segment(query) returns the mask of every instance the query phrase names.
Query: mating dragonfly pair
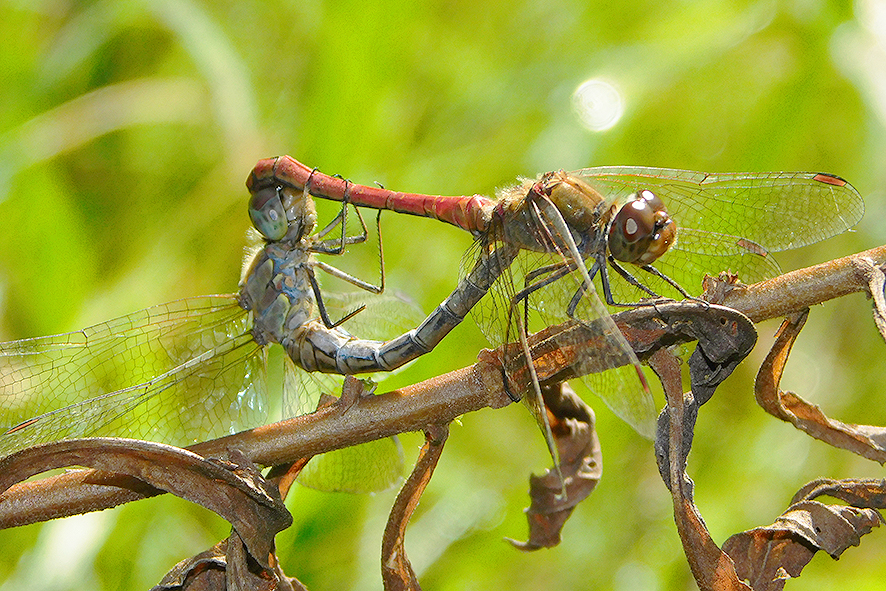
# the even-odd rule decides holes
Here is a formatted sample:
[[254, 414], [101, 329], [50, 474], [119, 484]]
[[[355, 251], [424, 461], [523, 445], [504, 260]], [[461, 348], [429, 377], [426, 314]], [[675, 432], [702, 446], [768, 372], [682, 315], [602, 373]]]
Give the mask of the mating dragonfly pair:
[[[515, 341], [521, 344], [504, 364], [511, 394], [528, 402], [554, 452], [537, 382], [516, 376], [533, 375], [526, 337], [531, 330], [569, 318], [604, 327], [598, 347], [582, 356], [590, 366], [611, 358], [612, 369], [583, 378], [615, 413], [647, 437], [652, 435], [656, 410], [634, 353], [611, 319], [592, 282], [599, 275], [604, 299], [612, 306], [658, 296], [687, 297], [705, 274], [729, 269], [750, 283], [779, 273], [769, 253], [811, 244], [847, 230], [861, 219], [864, 203], [855, 189], [840, 177], [819, 173], [709, 174], [667, 169], [611, 167], [548, 173], [504, 191], [495, 199], [481, 196], [449, 197], [403, 193], [359, 185], [320, 173], [286, 156], [260, 161], [249, 177], [249, 213], [261, 242], [244, 271], [238, 294], [190, 298], [151, 308], [73, 333], [0, 343], [0, 456], [42, 442], [85, 436], [126, 436], [184, 445], [263, 424], [268, 390], [266, 372], [268, 344], [284, 347], [284, 413], [291, 416], [309, 411], [304, 400], [311, 393], [335, 391], [326, 376], [390, 371], [430, 351], [491, 291], [476, 317], [487, 338], [496, 343]], [[448, 298], [414, 328], [388, 341], [398, 328], [396, 322], [378, 323], [377, 317], [391, 318], [400, 301], [380, 294], [383, 284], [376, 287], [317, 259], [317, 255], [337, 255], [367, 238], [367, 227], [356, 209], [363, 232], [352, 237], [346, 233], [349, 205], [437, 218], [470, 232], [476, 237], [471, 267]], [[320, 290], [317, 269], [344, 280], [364, 291], [340, 297]], [[342, 201], [342, 209], [329, 225], [317, 232], [314, 197]], [[373, 307], [385, 311], [373, 319]]]

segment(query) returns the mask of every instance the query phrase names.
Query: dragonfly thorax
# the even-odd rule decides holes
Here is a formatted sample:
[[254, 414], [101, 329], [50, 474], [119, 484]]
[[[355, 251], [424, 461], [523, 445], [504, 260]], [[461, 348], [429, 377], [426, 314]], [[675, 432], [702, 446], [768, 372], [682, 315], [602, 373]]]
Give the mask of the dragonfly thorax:
[[568, 174], [562, 171], [546, 173], [533, 190], [539, 190], [550, 199], [562, 216], [569, 228], [575, 233], [584, 236], [595, 231], [600, 216], [599, 207], [604, 201], [603, 197], [593, 188], [579, 178]]
[[290, 249], [275, 243], [269, 243], [256, 254], [241, 282], [240, 297], [242, 307], [253, 312], [253, 333], [257, 341], [263, 344], [270, 342], [284, 344], [291, 334], [310, 319], [314, 311], [315, 304], [311, 287], [304, 265], [309, 255], [303, 248]]
[[608, 238], [610, 252], [616, 260], [641, 265], [650, 264], [664, 254], [674, 241], [676, 236], [676, 225], [667, 212], [661, 199], [651, 191], [644, 189], [629, 196], [627, 201], [618, 211], [609, 229]]
[[[498, 227], [497, 232], [506, 242], [521, 249], [552, 252], [558, 247], [552, 243], [550, 210], [543, 214], [545, 201], [552, 205], [570, 232], [579, 250], [584, 251], [593, 246], [600, 221], [603, 198], [598, 192], [578, 178], [561, 171], [547, 172], [537, 179], [527, 180], [522, 184], [507, 190], [500, 195], [498, 203], [493, 212], [491, 224]], [[539, 224], [538, 215], [549, 218]], [[544, 231], [538, 231], [541, 226], [548, 226]]]
[[270, 241], [288, 240], [296, 243], [313, 232], [316, 225], [316, 210], [313, 200], [305, 192], [278, 185], [268, 185], [252, 193], [249, 203], [248, 212], [254, 226], [264, 238]]

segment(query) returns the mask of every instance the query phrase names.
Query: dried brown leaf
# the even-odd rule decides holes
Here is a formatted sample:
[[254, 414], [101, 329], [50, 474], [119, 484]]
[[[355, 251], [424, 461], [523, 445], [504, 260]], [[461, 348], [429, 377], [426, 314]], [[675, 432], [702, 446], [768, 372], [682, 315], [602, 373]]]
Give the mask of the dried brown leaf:
[[684, 395], [679, 362], [667, 349], [659, 349], [649, 359], [649, 363], [663, 384], [668, 405], [659, 418], [655, 447], [660, 472], [672, 495], [677, 528], [692, 572], [701, 590], [709, 589], [745, 591], [749, 588], [739, 580], [731, 560], [713, 541], [693, 500], [693, 483], [685, 472], [699, 407], [712, 396], [716, 388], [751, 350], [756, 340], [756, 332], [750, 322], [741, 314], [711, 307], [710, 311], [697, 313], [686, 319], [686, 330], [698, 331], [698, 344], [689, 362], [692, 390]]
[[886, 508], [886, 481], [879, 479], [819, 479], [809, 483], [797, 492], [792, 500], [792, 504], [804, 500], [812, 500], [821, 496], [829, 496], [843, 501], [854, 507], [860, 507], [880, 509]]
[[208, 550], [180, 562], [168, 572], [160, 582], [151, 591], [183, 590], [194, 591], [225, 589], [227, 559], [223, 548], [228, 544], [226, 540], [217, 544]]
[[886, 272], [884, 272], [884, 266], [875, 266], [871, 260], [871, 268], [868, 277], [868, 286], [873, 302], [873, 315], [875, 323], [883, 339], [886, 340]]
[[794, 504], [770, 526], [757, 528], [730, 537], [723, 545], [723, 549], [734, 561], [739, 577], [750, 582], [755, 591], [769, 591], [782, 589], [787, 579], [796, 578], [818, 550], [823, 550], [836, 559], [846, 548], [860, 544], [860, 538], [882, 523], [882, 518], [876, 509], [837, 505], [827, 505], [817, 501], [803, 500]]
[[306, 591], [305, 587], [297, 580], [284, 576], [275, 560], [272, 568], [266, 569], [250, 558], [242, 541], [235, 531], [231, 536], [208, 550], [178, 563], [151, 591], [225, 591], [229, 590], [246, 591]]
[[[678, 360], [664, 348], [650, 358], [650, 365], [658, 376], [664, 387], [668, 405], [660, 416], [655, 448], [660, 471], [672, 495], [676, 525], [690, 568], [701, 591], [712, 589], [723, 590], [747, 591], [748, 587], [739, 580], [729, 557], [721, 551], [710, 535], [693, 499], [693, 483], [685, 471], [698, 408], [692, 393], [683, 394]], [[669, 452], [674, 449], [681, 450], [676, 455]]]
[[[524, 542], [508, 539], [518, 549], [528, 551], [556, 546], [560, 541], [560, 532], [577, 504], [589, 496], [599, 481], [602, 473], [602, 453], [594, 425], [594, 415], [592, 409], [579, 398], [567, 383], [544, 388], [543, 393], [550, 423], [560, 457], [559, 470], [550, 469], [542, 476], [531, 475], [530, 480], [530, 491], [531, 505], [526, 511], [530, 529], [528, 541]], [[565, 483], [566, 495], [561, 494]], [[560, 480], [561, 473], [564, 481]]]
[[254, 559], [267, 569], [276, 533], [291, 525], [292, 519], [279, 497], [276, 487], [267, 485], [255, 468], [236, 450], [231, 450], [229, 456], [238, 463], [204, 458], [189, 451], [162, 444], [119, 438], [90, 438], [54, 442], [22, 450], [0, 460], [0, 493], [15, 483], [47, 470], [71, 466], [83, 466], [135, 477], [155, 488], [166, 491], [210, 509], [229, 521], [242, 538]]
[[755, 383], [755, 394], [758, 404], [770, 414], [793, 425], [813, 437], [840, 449], [844, 449], [881, 464], [886, 463], [886, 428], [875, 426], [844, 423], [830, 418], [817, 406], [806, 401], [795, 393], [778, 389], [780, 381], [792, 347], [808, 316], [808, 309], [795, 318], [785, 319], [777, 334], [775, 343], [760, 368]]

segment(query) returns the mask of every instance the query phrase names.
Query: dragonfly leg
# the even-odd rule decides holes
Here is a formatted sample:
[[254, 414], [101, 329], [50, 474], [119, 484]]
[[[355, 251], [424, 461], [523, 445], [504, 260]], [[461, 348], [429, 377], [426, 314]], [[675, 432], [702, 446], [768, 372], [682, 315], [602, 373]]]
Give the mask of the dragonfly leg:
[[[624, 279], [629, 283], [648, 294], [653, 298], [662, 299], [662, 297], [644, 285], [630, 273], [615, 261], [611, 254], [608, 258], [609, 266], [619, 274]], [[613, 298], [605, 265], [601, 266], [601, 280], [604, 286], [604, 294], [608, 305], [616, 307], [634, 307], [646, 304], [644, 302], [635, 302], [631, 303], [615, 302]]]
[[[514, 304], [522, 300], [523, 306], [524, 326], [528, 326], [528, 320], [529, 310], [528, 306], [529, 296], [534, 292], [558, 280], [574, 271], [577, 265], [571, 262], [561, 262], [548, 265], [533, 270], [526, 274], [524, 281], [524, 288], [512, 297], [512, 309], [509, 313], [509, 319], [513, 312]], [[548, 277], [539, 281], [535, 281], [538, 277], [550, 273]]]
[[[342, 208], [333, 219], [321, 230], [315, 234], [314, 239], [316, 243], [312, 247], [312, 252], [321, 252], [325, 254], [341, 254], [344, 250], [347, 222], [347, 184], [346, 187], [345, 197], [342, 201]], [[342, 231], [342, 236], [337, 245], [334, 240], [321, 240], [340, 224]], [[313, 168], [302, 189], [307, 196], [314, 196], [311, 192], [311, 184], [315, 173], [317, 173], [317, 168]]]
[[333, 266], [321, 261], [313, 261], [310, 266], [318, 268], [330, 275], [347, 282], [365, 291], [375, 294], [379, 294], [383, 293], [385, 287], [383, 266], [382, 268], [381, 281], [380, 285], [375, 285], [355, 277]]
[[[322, 293], [311, 265], [305, 265], [304, 269], [308, 278], [322, 322], [326, 328], [332, 329], [342, 324], [366, 308], [365, 304], [361, 306], [345, 315], [344, 317], [334, 323], [329, 316], [322, 296]], [[338, 270], [330, 266], [329, 268], [339, 272]], [[319, 262], [315, 263], [319, 266]]]
[[[569, 303], [566, 310], [568, 318], [575, 320], [575, 312], [579, 303], [587, 290], [586, 284], [582, 283], [576, 291]], [[608, 301], [612, 299], [611, 292], [609, 288], [608, 279], [603, 273], [601, 276], [601, 282], [604, 294]], [[601, 267], [601, 263], [595, 257], [595, 262], [587, 272], [592, 280]]]
[[[323, 238], [333, 230], [337, 226], [341, 224], [342, 228], [346, 227], [346, 207], [344, 204], [342, 208], [337, 214], [325, 227], [316, 234], [316, 238]], [[343, 238], [336, 241], [331, 240], [325, 241], [325, 240], [320, 243], [325, 245], [329, 244], [329, 250], [325, 251], [324, 254], [341, 254], [331, 252], [335, 247], [331, 245], [338, 244], [340, 246], [345, 243]]]
[[[540, 276], [552, 272], [560, 270], [566, 263], [560, 262], [540, 267], [527, 273], [524, 279], [524, 287], [529, 287], [530, 283]], [[573, 262], [570, 266], [569, 272], [573, 271], [576, 267]], [[557, 278], [564, 276], [560, 275]]]
[[[507, 317], [505, 342], [509, 342], [512, 336], [510, 333], [512, 321], [515, 317], [520, 318], [518, 333], [525, 333], [528, 322], [529, 309], [528, 304], [530, 295], [536, 291], [560, 279], [575, 270], [574, 263], [560, 262], [535, 269], [527, 274], [524, 282], [528, 284], [511, 298]], [[507, 377], [505, 374], [505, 384], [509, 397], [515, 401], [519, 400], [519, 396], [512, 393], [508, 385]], [[522, 317], [516, 314], [522, 301], [523, 307]], [[534, 282], [537, 277], [550, 272], [548, 277]], [[532, 366], [531, 357], [526, 356], [528, 366]], [[534, 372], [534, 368], [530, 368], [530, 372]]]
[[[313, 252], [325, 254], [339, 255], [343, 253], [347, 244], [356, 244], [365, 242], [368, 236], [368, 229], [358, 209], [354, 207], [361, 226], [361, 233], [355, 236], [347, 237], [347, 223], [348, 207], [350, 203], [350, 182], [345, 181], [345, 191], [341, 202], [342, 206], [335, 218], [314, 237], [318, 240], [312, 247]], [[335, 239], [322, 240], [337, 226], [341, 227], [341, 236]], [[307, 191], [310, 183], [310, 178], [305, 190]]]
[[380, 230], [380, 215], [376, 220], [378, 236], [379, 236], [379, 261], [380, 277], [379, 284], [375, 285], [366, 281], [360, 279], [333, 266], [321, 261], [312, 261], [311, 266], [319, 268], [330, 275], [347, 282], [361, 289], [374, 294], [380, 294], [384, 292], [385, 286], [385, 271], [383, 249], [383, 245]]
[[680, 284], [651, 265], [650, 263], [641, 267], [641, 269], [655, 276], [660, 278], [676, 289], [684, 298], [709, 304], [706, 300], [693, 296], [686, 291]]
[[[311, 252], [323, 254], [338, 255], [343, 254], [345, 245], [362, 243], [366, 241], [368, 234], [368, 229], [359, 209], [355, 207], [355, 211], [360, 222], [362, 230], [360, 235], [348, 237], [346, 233], [346, 209], [348, 205], [346, 190], [342, 209], [333, 221], [315, 236], [321, 237], [330, 231], [337, 223], [341, 223], [342, 234], [338, 242], [332, 241], [322, 241], [311, 246]], [[385, 288], [385, 272], [382, 236], [380, 226], [381, 209], [376, 214], [376, 233], [378, 238], [380, 278], [378, 286], [365, 281], [320, 261], [315, 261], [313, 265], [336, 277], [370, 293], [379, 294], [383, 293]]]

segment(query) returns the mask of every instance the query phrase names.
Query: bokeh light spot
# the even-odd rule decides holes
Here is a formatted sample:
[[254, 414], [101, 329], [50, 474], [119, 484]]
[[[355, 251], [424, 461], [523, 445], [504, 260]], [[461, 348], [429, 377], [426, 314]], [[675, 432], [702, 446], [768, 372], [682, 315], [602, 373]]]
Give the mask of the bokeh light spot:
[[618, 123], [624, 112], [624, 106], [621, 94], [612, 84], [600, 79], [591, 79], [582, 83], [573, 94], [573, 108], [578, 118], [585, 127], [592, 131], [604, 131], [610, 129]]

